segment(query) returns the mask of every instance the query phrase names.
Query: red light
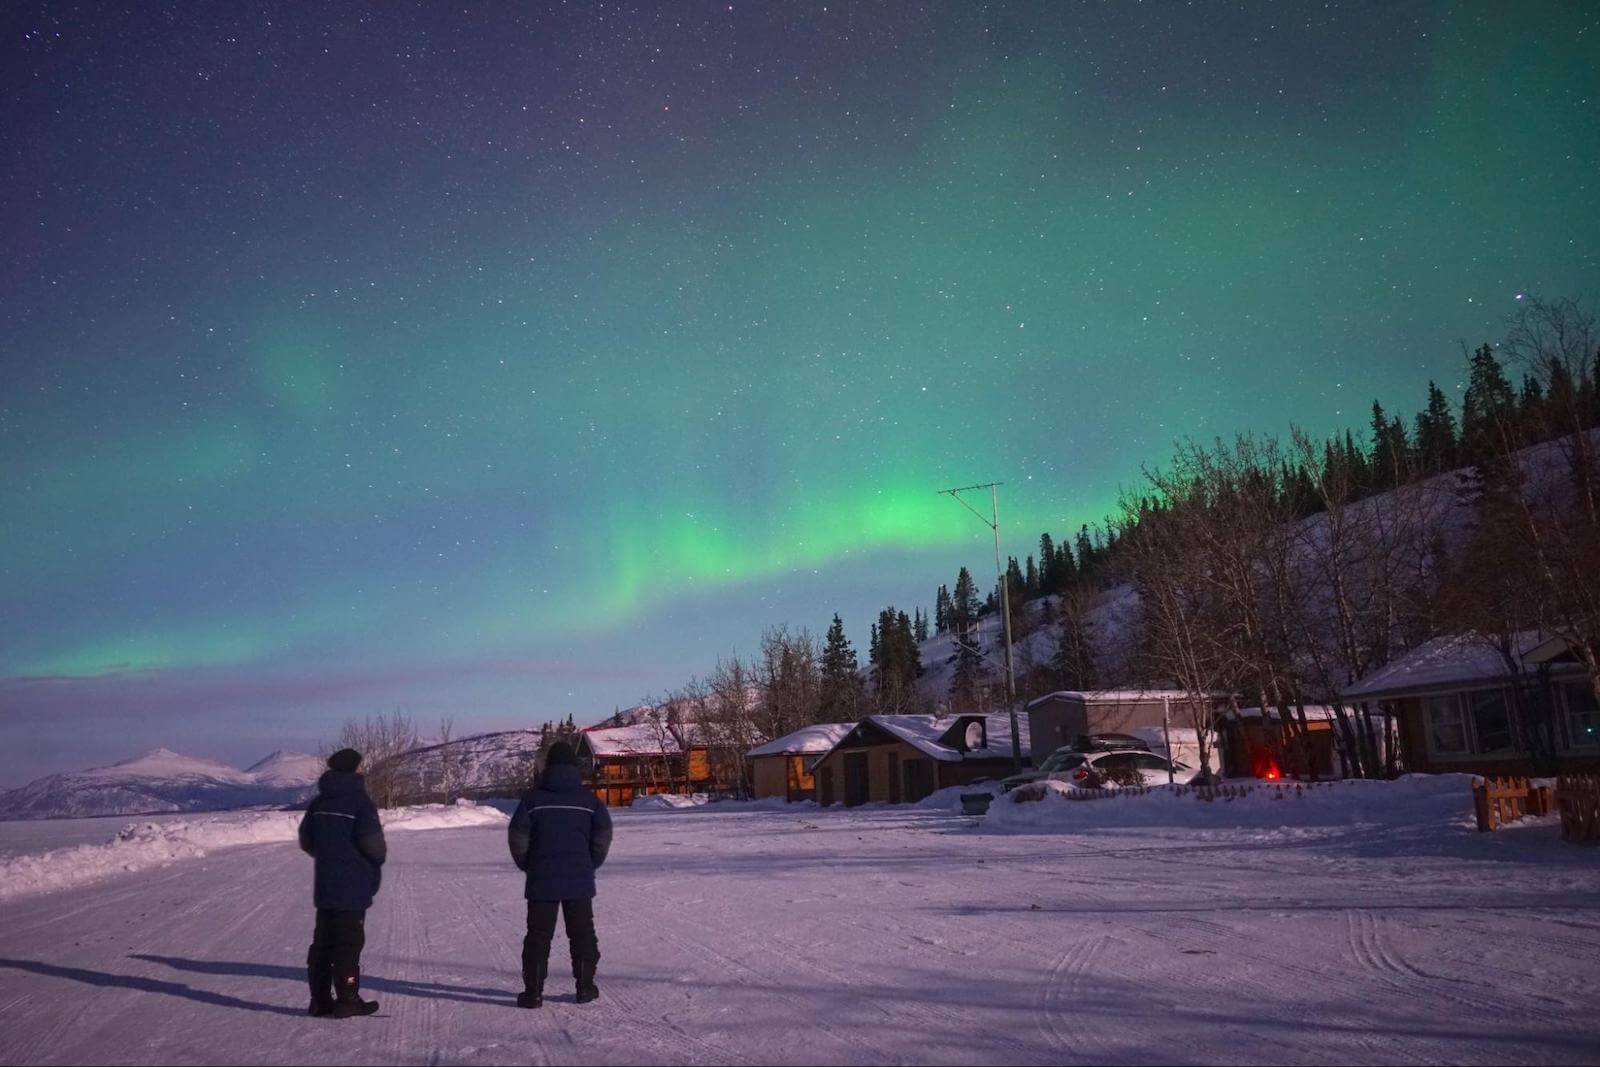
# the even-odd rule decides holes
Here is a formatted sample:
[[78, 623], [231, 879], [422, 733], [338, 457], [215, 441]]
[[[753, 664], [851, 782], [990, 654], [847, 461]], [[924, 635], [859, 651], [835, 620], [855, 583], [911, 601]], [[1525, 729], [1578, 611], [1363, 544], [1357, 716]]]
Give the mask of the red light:
[[1271, 781], [1279, 780], [1282, 776], [1280, 768], [1272, 752], [1264, 747], [1253, 747], [1249, 753], [1250, 759], [1251, 772], [1256, 777]]

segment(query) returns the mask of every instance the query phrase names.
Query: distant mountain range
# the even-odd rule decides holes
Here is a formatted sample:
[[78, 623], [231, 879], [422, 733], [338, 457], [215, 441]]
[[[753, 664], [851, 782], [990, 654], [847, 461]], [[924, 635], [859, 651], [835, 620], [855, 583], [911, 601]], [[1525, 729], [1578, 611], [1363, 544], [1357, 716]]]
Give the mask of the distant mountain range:
[[310, 797], [325, 766], [321, 757], [278, 750], [244, 771], [215, 761], [191, 757], [160, 748], [104, 768], [50, 775], [0, 794], [0, 819], [34, 819], [130, 815], [290, 805]]

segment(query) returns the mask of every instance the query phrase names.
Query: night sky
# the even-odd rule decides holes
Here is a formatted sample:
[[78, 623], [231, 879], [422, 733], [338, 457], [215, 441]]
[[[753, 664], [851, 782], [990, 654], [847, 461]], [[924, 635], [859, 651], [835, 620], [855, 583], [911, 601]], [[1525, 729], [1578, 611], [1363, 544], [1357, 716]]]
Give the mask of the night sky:
[[1519, 295], [1600, 296], [1600, 9], [1588, 4], [835, 4], [617, 4], [5, 5], [0, 34], [0, 785], [161, 745], [237, 761], [330, 738], [342, 717], [399, 708], [476, 730], [599, 717], [753, 647], [768, 623], [824, 629], [836, 609], [861, 650], [878, 607], [924, 605], [963, 562], [991, 579], [988, 531], [937, 488], [1000, 478], [1007, 549], [1018, 556], [1101, 515], [1178, 436], [1364, 425], [1372, 398], [1410, 413], [1432, 378], [1457, 389], [1463, 343], [1495, 338]]

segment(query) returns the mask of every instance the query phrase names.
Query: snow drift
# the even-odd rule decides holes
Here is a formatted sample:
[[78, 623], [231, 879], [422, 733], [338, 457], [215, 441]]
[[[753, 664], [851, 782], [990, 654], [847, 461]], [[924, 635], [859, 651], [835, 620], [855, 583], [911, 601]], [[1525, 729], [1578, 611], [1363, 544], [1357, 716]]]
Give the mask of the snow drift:
[[1392, 781], [1350, 780], [1323, 783], [1249, 782], [1228, 785], [1215, 792], [1184, 787], [1159, 786], [1146, 790], [1082, 790], [1048, 779], [1000, 797], [991, 806], [981, 825], [985, 831], [1017, 833], [1070, 833], [1136, 827], [1157, 827], [1282, 830], [1334, 826], [1434, 825], [1475, 829], [1471, 791], [1473, 776], [1464, 774], [1425, 775], [1415, 774]]
[[[72, 846], [0, 859], [0, 900], [32, 893], [52, 891], [97, 881], [118, 873], [162, 866], [179, 860], [199, 858], [217, 850], [240, 845], [295, 841], [302, 813], [276, 811], [220, 814], [168, 822], [127, 823], [108, 843]], [[509, 817], [495, 808], [462, 801], [453, 806], [433, 805], [393, 809], [379, 812], [386, 832], [505, 824]]]

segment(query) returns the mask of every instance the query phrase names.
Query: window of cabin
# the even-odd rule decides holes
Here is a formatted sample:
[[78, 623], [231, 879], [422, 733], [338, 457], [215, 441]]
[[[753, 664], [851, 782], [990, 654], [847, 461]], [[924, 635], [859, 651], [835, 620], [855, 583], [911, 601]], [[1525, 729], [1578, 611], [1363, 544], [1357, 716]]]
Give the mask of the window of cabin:
[[1446, 696], [1429, 697], [1424, 700], [1429, 751], [1435, 755], [1464, 755], [1470, 752], [1467, 729], [1460, 696], [1454, 694]]
[[1506, 692], [1502, 690], [1487, 690], [1468, 693], [1466, 698], [1470, 703], [1473, 729], [1476, 736], [1476, 752], [1485, 754], [1511, 751], [1513, 746], [1510, 719], [1510, 711]]
[[1569, 741], [1570, 747], [1578, 749], [1600, 748], [1600, 703], [1596, 699], [1592, 685], [1585, 683], [1563, 683], [1561, 687], [1566, 710]]

